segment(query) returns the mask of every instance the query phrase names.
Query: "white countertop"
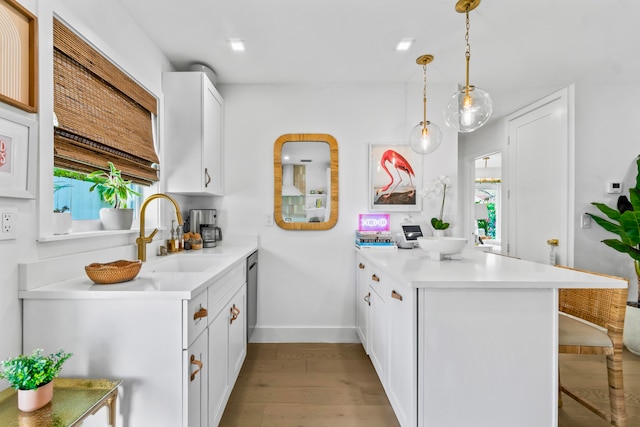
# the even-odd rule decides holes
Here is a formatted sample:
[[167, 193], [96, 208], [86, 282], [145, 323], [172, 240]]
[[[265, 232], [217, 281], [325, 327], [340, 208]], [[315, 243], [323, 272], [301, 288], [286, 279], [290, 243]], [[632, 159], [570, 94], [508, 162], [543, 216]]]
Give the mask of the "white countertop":
[[[219, 278], [239, 262], [245, 262], [246, 257], [258, 249], [257, 244], [253, 243], [226, 245], [194, 251], [185, 251], [163, 257], [156, 257], [144, 263], [138, 276], [131, 281], [115, 284], [105, 285], [95, 284], [85, 275], [45, 285], [29, 290], [19, 290], [19, 297], [23, 299], [176, 299], [190, 299], [198, 294], [211, 282]], [[195, 260], [195, 258], [210, 260], [210, 265], [200, 272], [153, 272], [154, 268], [164, 262], [179, 259]]]
[[628, 286], [626, 281], [559, 268], [553, 266], [521, 260], [466, 248], [462, 253], [461, 259], [445, 259], [441, 261], [430, 260], [428, 253], [419, 248], [390, 250], [386, 249], [356, 249], [359, 254], [381, 269], [381, 273], [386, 273], [410, 286], [420, 288], [472, 288], [476, 289], [489, 288], [535, 289], [564, 288], [623, 288]]

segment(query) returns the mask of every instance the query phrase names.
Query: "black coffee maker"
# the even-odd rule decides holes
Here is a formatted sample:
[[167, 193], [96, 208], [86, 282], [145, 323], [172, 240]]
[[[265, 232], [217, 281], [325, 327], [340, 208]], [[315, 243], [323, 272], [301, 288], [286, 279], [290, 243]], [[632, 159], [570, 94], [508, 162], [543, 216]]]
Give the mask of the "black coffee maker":
[[191, 232], [196, 232], [200, 233], [203, 241], [203, 248], [209, 248], [216, 247], [218, 242], [222, 240], [222, 232], [220, 227], [217, 227], [217, 213], [216, 209], [191, 209], [189, 215], [189, 228]]

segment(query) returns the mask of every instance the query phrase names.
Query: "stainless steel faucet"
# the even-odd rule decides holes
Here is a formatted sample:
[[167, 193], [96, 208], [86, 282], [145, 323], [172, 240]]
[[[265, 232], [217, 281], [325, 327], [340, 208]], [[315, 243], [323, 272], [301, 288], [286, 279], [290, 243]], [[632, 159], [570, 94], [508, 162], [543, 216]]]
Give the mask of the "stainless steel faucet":
[[158, 193], [150, 196], [144, 201], [140, 209], [140, 236], [135, 240], [138, 247], [138, 259], [142, 261], [146, 261], [146, 245], [151, 242], [152, 242], [153, 238], [158, 231], [156, 227], [149, 236], [144, 237], [145, 229], [145, 210], [150, 201], [159, 198], [164, 198], [171, 202], [175, 207], [178, 224], [182, 226], [183, 221], [179, 205], [174, 199], [167, 195], [162, 193]]

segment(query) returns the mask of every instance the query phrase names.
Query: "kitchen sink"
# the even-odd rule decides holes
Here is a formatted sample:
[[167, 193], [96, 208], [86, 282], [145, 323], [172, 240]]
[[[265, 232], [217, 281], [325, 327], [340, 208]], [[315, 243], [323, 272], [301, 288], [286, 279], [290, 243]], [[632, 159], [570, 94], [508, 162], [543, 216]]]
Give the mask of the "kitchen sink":
[[210, 268], [216, 267], [216, 261], [220, 259], [220, 256], [201, 256], [197, 257], [191, 256], [172, 256], [170, 255], [165, 258], [153, 261], [143, 266], [143, 272], [152, 273], [195, 273], [204, 271]]

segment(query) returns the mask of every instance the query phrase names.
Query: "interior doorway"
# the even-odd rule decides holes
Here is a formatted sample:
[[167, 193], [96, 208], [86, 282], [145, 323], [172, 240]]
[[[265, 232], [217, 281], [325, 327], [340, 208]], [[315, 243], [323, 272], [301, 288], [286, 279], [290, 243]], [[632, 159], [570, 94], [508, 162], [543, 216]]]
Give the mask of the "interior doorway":
[[476, 244], [491, 252], [501, 253], [502, 201], [502, 154], [500, 150], [474, 158], [474, 204], [473, 214], [474, 234], [476, 238]]
[[492, 153], [483, 155], [475, 159], [474, 166], [475, 175], [474, 180], [474, 216], [475, 234], [481, 239], [482, 243], [486, 243], [500, 246], [501, 234], [500, 228], [502, 224], [502, 152], [498, 151]]
[[507, 246], [506, 254], [534, 262], [573, 266], [574, 199], [573, 180], [574, 173], [573, 112], [573, 86], [556, 92], [513, 113], [506, 118], [508, 133], [508, 147], [506, 151], [508, 170], [505, 174], [508, 199], [506, 201], [504, 242]]

